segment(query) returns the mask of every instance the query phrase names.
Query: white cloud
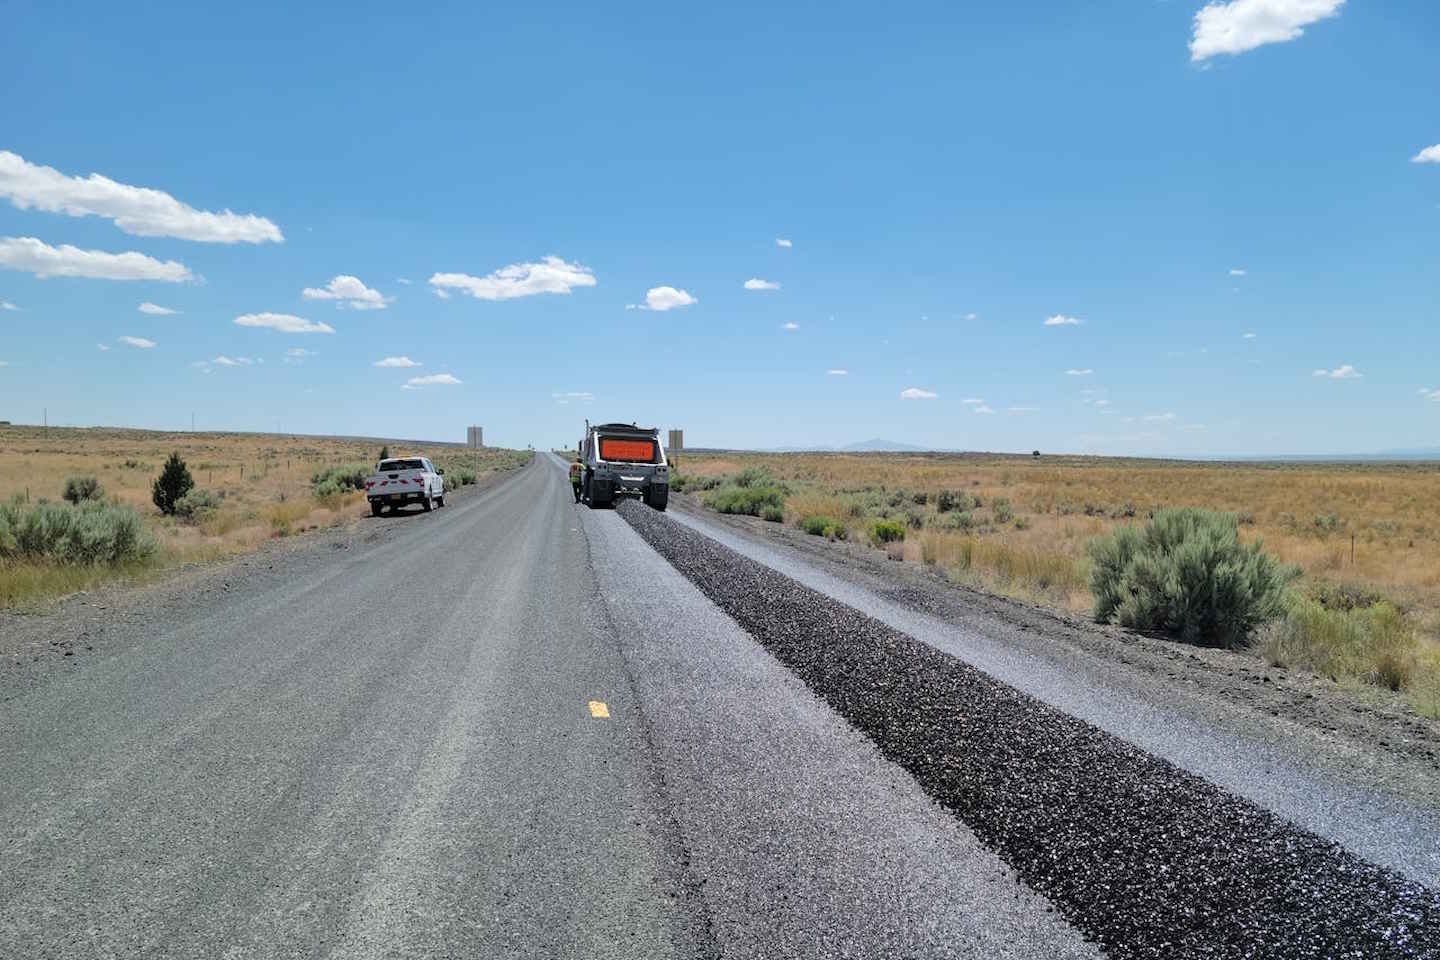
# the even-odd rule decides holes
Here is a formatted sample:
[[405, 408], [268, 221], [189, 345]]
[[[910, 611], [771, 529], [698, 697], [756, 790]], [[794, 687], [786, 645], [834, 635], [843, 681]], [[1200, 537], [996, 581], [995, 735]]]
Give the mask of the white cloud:
[[1252, 340], [1257, 338], [1257, 334], [1253, 332], [1247, 332], [1243, 334], [1241, 339]]
[[745, 281], [743, 286], [745, 290], [758, 291], [778, 290], [782, 285], [778, 282], [765, 280], [757, 278], [752, 278]]
[[306, 358], [317, 355], [317, 351], [312, 351], [302, 347], [294, 347], [286, 350], [285, 355], [281, 361], [287, 364], [296, 365], [302, 364]]
[[1411, 158], [1411, 162], [1416, 163], [1435, 163], [1440, 164], [1440, 144], [1436, 144], [1425, 148], [1418, 152], [1415, 156]]
[[335, 300], [337, 307], [347, 307], [359, 310], [384, 309], [393, 298], [387, 298], [378, 291], [367, 287], [358, 278], [348, 275], [337, 275], [323, 288], [304, 288], [301, 295], [308, 300]]
[[788, 331], [794, 331], [800, 329], [800, 324], [790, 321], [782, 324], [782, 329]]
[[1243, 277], [1247, 276], [1247, 270], [1243, 268], [1231, 268], [1229, 271], [1229, 276], [1234, 277]]
[[108, 345], [101, 343], [97, 343], [96, 345], [98, 350], [101, 352], [107, 352], [111, 349]]
[[141, 349], [151, 349], [157, 346], [156, 342], [145, 338], [126, 335], [117, 337], [117, 341]]
[[596, 278], [590, 269], [581, 265], [569, 263], [558, 257], [546, 256], [538, 263], [521, 263], [505, 266], [484, 277], [476, 277], [461, 273], [434, 273], [428, 283], [439, 292], [447, 288], [466, 293], [475, 298], [488, 301], [500, 301], [542, 294], [568, 294], [576, 287], [595, 287]]
[[586, 391], [572, 391], [568, 392], [560, 392], [552, 393], [552, 397], [554, 401], [560, 404], [567, 404], [571, 402], [575, 402], [588, 403], [593, 401], [594, 397], [593, 393]]
[[6, 361], [0, 361], [0, 367], [8, 367], [10, 362]]
[[178, 314], [180, 311], [165, 307], [146, 301], [138, 305], [138, 311], [144, 314], [159, 316], [166, 316]]
[[442, 373], [410, 378], [405, 385], [415, 388], [431, 385], [459, 385], [463, 382], [449, 373]]
[[790, 239], [776, 237], [775, 241], [776, 247], [786, 248], [790, 248], [794, 245]]
[[971, 397], [962, 400], [962, 404], [974, 406], [983, 405], [985, 401], [981, 398]]
[[1268, 44], [1294, 40], [1302, 35], [1304, 27], [1337, 15], [1346, 0], [1230, 0], [1230, 2], [1210, 2], [1194, 16], [1194, 32], [1189, 46], [1192, 60], [1198, 62], [1219, 54], [1238, 54]]
[[1429, 401], [1440, 402], [1440, 388], [1433, 389], [1421, 388], [1420, 395]]
[[1313, 370], [1312, 377], [1325, 377], [1336, 380], [1353, 379], [1358, 379], [1364, 376], [1350, 364], [1344, 364], [1332, 370], [1320, 369]]
[[914, 400], [928, 400], [937, 398], [938, 394], [931, 391], [915, 387], [911, 387], [902, 391], [900, 395], [901, 399]]
[[396, 277], [395, 282], [399, 284], [408, 286], [412, 284], [412, 282], [410, 279], [403, 277]]
[[1104, 408], [1110, 405], [1111, 401], [1107, 399], [1097, 399], [1093, 401], [1093, 405], [1100, 408]]
[[967, 321], [974, 321], [979, 319], [979, 313], [971, 312], [964, 315], [963, 319]]
[[989, 415], [994, 414], [995, 411], [987, 405], [981, 405], [973, 408], [973, 412], [976, 414], [985, 415]]
[[439, 288], [434, 288], [432, 291], [437, 297], [443, 300], [447, 300], [451, 299], [451, 293], [447, 290]]
[[1146, 415], [1141, 418], [1144, 422], [1171, 422], [1177, 419], [1177, 415], [1171, 411], [1166, 413]]
[[265, 312], [264, 313], [240, 315], [235, 318], [234, 323], [241, 326], [272, 329], [284, 333], [303, 334], [316, 333], [333, 334], [335, 329], [322, 322], [316, 322], [293, 315]]
[[387, 368], [410, 368], [422, 366], [423, 364], [413, 360], [407, 356], [390, 356], [374, 362], [372, 365], [376, 367]]
[[0, 267], [29, 272], [39, 278], [62, 277], [79, 277], [121, 280], [152, 280], [177, 283], [195, 279], [187, 267], [176, 261], [160, 261], [137, 252], [113, 253], [95, 250], [83, 250], [71, 245], [51, 246], [33, 237], [2, 237], [0, 241]]
[[227, 209], [218, 213], [194, 209], [162, 191], [124, 184], [95, 173], [86, 178], [68, 176], [52, 168], [29, 163], [13, 152], [0, 151], [0, 195], [22, 210], [32, 209], [78, 217], [95, 215], [112, 221], [121, 231], [140, 237], [171, 237], [200, 242], [232, 244], [245, 243], [284, 242], [280, 229], [267, 219], [252, 214], [238, 215]]
[[221, 355], [214, 358], [213, 362], [218, 365], [227, 367], [246, 366], [250, 366], [254, 364], [254, 360], [246, 357], [237, 357], [233, 358], [225, 355]]
[[1044, 321], [1044, 326], [1077, 326], [1085, 322], [1080, 319], [1061, 314], [1058, 314], [1047, 317]]
[[667, 311], [674, 308], [688, 306], [698, 302], [698, 299], [690, 295], [687, 291], [668, 286], [660, 286], [647, 291], [645, 304], [629, 304], [625, 309], [637, 309], [659, 311]]
[[1012, 406], [1007, 408], [1007, 413], [1018, 414], [1032, 413], [1040, 411], [1038, 407], [1030, 406]]
[[831, 368], [826, 371], [828, 376], [847, 376], [849, 372], [847, 369], [839, 368]]
[[1093, 374], [1093, 369], [1089, 368], [1070, 368], [1065, 371], [1067, 376], [1088, 376]]
[[0, 301], [0, 310], [9, 311], [18, 311], [21, 309], [14, 304], [8, 301]]

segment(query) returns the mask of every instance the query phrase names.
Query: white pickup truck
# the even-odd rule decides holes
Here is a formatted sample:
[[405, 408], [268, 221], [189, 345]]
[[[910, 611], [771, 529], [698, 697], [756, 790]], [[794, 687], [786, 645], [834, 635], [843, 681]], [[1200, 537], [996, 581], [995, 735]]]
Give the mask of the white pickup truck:
[[445, 491], [443, 470], [437, 468], [425, 457], [388, 459], [380, 461], [374, 474], [365, 481], [365, 493], [374, 516], [379, 516], [387, 506], [393, 509], [408, 503], [420, 503], [427, 513], [436, 505], [445, 506]]

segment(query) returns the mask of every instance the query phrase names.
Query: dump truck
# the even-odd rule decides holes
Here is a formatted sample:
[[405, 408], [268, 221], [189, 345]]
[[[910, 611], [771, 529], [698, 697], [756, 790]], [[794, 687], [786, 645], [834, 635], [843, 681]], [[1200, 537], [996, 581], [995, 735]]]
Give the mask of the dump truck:
[[668, 501], [668, 466], [657, 428], [641, 428], [634, 424], [609, 423], [592, 426], [587, 419], [585, 434], [577, 449], [582, 467], [582, 500], [593, 509], [611, 506], [621, 497], [639, 498], [656, 510], [665, 511]]

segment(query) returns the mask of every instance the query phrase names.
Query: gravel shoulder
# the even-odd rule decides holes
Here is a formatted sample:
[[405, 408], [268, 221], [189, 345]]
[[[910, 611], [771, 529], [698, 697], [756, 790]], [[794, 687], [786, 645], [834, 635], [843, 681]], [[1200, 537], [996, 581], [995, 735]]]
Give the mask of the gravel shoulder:
[[486, 474], [478, 483], [447, 495], [447, 507], [422, 518], [413, 511], [374, 518], [357, 510], [354, 517], [336, 526], [264, 542], [257, 551], [210, 563], [187, 564], [161, 574], [157, 580], [138, 584], [119, 582], [59, 599], [39, 613], [0, 610], [0, 704], [54, 680], [75, 675], [99, 659], [119, 655], [151, 633], [155, 625], [173, 623], [177, 614], [197, 615], [222, 604], [237, 590], [283, 584], [339, 551], [388, 542], [413, 523], [446, 516], [444, 511], [486, 494], [527, 471], [523, 469]]
[[[1118, 957], [1440, 957], [1440, 897], [1412, 878], [1366, 861], [1332, 839], [1300, 828], [1271, 809], [1073, 715], [931, 643], [907, 634], [701, 533], [692, 525], [626, 501], [618, 512], [667, 560], [808, 686], [993, 849], [1031, 886], [1054, 901], [1068, 919]], [[1405, 851], [1381, 851], [1389, 860], [1404, 861]], [[1424, 862], [1404, 871], [1425, 874]]]
[[1380, 691], [1356, 690], [1301, 672], [1272, 667], [1255, 654], [1195, 647], [1093, 622], [1052, 609], [990, 594], [951, 582], [937, 570], [892, 561], [869, 545], [826, 540], [785, 525], [707, 511], [690, 495], [672, 496], [671, 506], [682, 515], [775, 551], [900, 606], [1016, 647], [1068, 669], [1104, 675], [1106, 683], [1119, 684], [1148, 696], [1214, 704], [1256, 723], [1272, 726], [1349, 765], [1361, 781], [1382, 785], [1410, 799], [1440, 805], [1432, 786], [1440, 771], [1440, 721], [1414, 715], [1399, 698]]

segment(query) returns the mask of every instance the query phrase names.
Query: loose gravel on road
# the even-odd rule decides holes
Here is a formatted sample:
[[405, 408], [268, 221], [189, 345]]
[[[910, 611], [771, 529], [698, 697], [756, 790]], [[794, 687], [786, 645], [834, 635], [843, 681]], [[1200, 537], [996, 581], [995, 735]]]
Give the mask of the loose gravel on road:
[[618, 509], [646, 541], [932, 795], [1012, 865], [1020, 879], [1055, 902], [1066, 918], [1116, 957], [1440, 958], [1440, 895], [1294, 826], [1265, 810], [1014, 689], [963, 662], [816, 592], [635, 502]]

